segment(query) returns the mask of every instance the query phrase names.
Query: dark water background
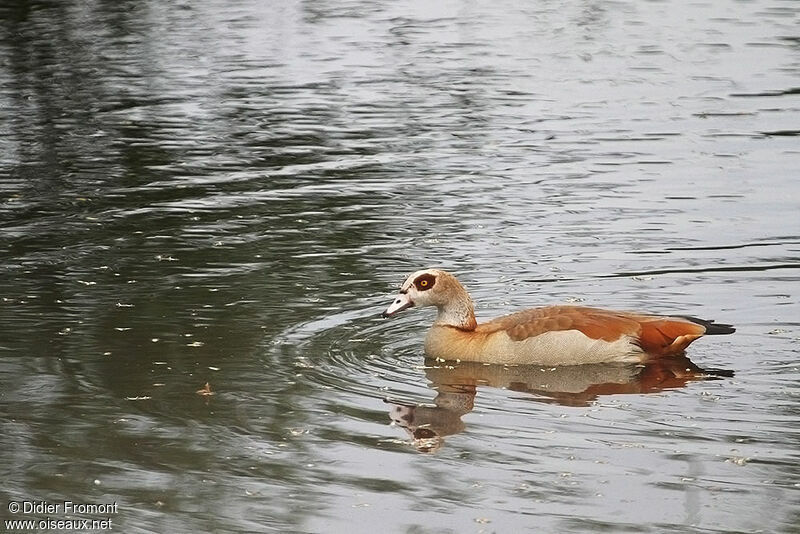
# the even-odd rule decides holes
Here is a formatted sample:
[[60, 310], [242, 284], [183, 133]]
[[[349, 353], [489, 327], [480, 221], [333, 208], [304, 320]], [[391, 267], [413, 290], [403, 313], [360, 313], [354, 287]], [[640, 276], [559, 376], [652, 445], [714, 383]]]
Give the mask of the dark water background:
[[[794, 0], [687, 2], [565, 0], [526, 2], [21, 1], [5, 0], [0, 9], [0, 517], [43, 518], [48, 514], [9, 515], [7, 501], [117, 502], [116, 532], [799, 532], [800, 514], [800, 143], [800, 5]], [[688, 354], [695, 365], [724, 371], [716, 381], [662, 380], [664, 371], [634, 368], [544, 369], [424, 368], [421, 339], [432, 314], [414, 309], [389, 322], [377, 317], [406, 273], [433, 264], [456, 271], [471, 291], [483, 318], [529, 306], [565, 302], [708, 317], [738, 325], [736, 335], [698, 341]], [[411, 412], [423, 430], [417, 431], [389, 421]], [[196, 394], [208, 381], [214, 396]]]

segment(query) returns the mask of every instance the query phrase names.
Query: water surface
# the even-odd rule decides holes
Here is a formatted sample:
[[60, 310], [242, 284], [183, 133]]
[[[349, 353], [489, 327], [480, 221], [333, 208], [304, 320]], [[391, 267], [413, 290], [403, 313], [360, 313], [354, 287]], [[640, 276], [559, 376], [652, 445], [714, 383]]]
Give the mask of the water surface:
[[[18, 1], [0, 6], [0, 471], [3, 515], [9, 500], [119, 502], [115, 525], [123, 532], [373, 532], [377, 525], [387, 532], [796, 532], [800, 517], [798, 370], [800, 236], [798, 7], [794, 1], [704, 2], [408, 2], [383, 4], [355, 2]], [[390, 321], [378, 317], [407, 273], [432, 264], [458, 272], [485, 318], [530, 306], [564, 302], [705, 317], [737, 325], [736, 335], [699, 340], [679, 366], [559, 369], [446, 367], [423, 360], [422, 336], [433, 315], [413, 309]]]

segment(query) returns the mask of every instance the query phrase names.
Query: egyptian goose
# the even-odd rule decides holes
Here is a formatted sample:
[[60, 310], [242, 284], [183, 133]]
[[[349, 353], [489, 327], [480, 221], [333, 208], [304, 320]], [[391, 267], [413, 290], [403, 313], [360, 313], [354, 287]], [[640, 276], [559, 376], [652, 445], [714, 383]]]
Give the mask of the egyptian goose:
[[438, 315], [425, 340], [425, 353], [433, 358], [503, 364], [568, 365], [613, 362], [638, 362], [662, 356], [681, 354], [690, 343], [705, 334], [729, 334], [735, 331], [732, 326], [694, 318], [656, 316], [575, 306], [552, 306], [530, 309], [477, 324], [472, 300], [465, 289], [453, 275], [443, 270], [427, 269], [412, 273], [402, 285], [399, 294], [382, 316], [389, 317], [412, 306], [434, 306], [438, 308]]

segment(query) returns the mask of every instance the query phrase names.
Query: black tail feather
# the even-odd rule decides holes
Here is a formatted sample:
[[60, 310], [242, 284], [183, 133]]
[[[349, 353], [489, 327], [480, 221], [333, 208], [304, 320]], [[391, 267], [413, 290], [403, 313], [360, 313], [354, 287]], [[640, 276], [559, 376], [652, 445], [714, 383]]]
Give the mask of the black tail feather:
[[722, 323], [716, 323], [712, 320], [706, 320], [691, 316], [682, 316], [680, 317], [697, 324], [704, 326], [706, 329], [705, 335], [722, 335], [735, 333], [736, 329], [733, 325]]

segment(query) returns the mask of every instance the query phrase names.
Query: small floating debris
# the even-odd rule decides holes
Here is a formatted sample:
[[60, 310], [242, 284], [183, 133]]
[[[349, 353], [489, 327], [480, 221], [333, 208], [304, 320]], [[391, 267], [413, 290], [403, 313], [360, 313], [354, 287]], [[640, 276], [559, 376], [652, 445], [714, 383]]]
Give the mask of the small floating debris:
[[747, 464], [750, 460], [750, 458], [746, 457], [732, 457], [725, 460], [726, 463], [731, 463], [739, 466], [743, 466]]
[[77, 282], [83, 285], [90, 286], [96, 285], [96, 282], [92, 281], [88, 281], [78, 280]]
[[121, 332], [126, 331], [128, 331], [132, 329], [131, 327], [115, 327], [114, 329]]
[[116, 307], [121, 308], [132, 308], [136, 305], [132, 304], [130, 304], [118, 302], [116, 303]]
[[309, 369], [313, 369], [314, 365], [308, 361], [305, 357], [301, 356], [296, 358], [293, 364], [296, 368]]
[[196, 394], [206, 397], [214, 395], [216, 393], [211, 391], [210, 384], [206, 382], [204, 387], [196, 391]]
[[189, 343], [185, 346], [194, 347], [199, 347], [204, 345], [204, 343], [199, 341], [195, 341], [191, 343]]
[[125, 400], [132, 401], [138, 401], [149, 400], [153, 397], [149, 396], [136, 396], [132, 397], [125, 397]]
[[218, 371], [221, 369], [218, 367], [212, 366], [208, 366], [208, 369], [214, 371]]

